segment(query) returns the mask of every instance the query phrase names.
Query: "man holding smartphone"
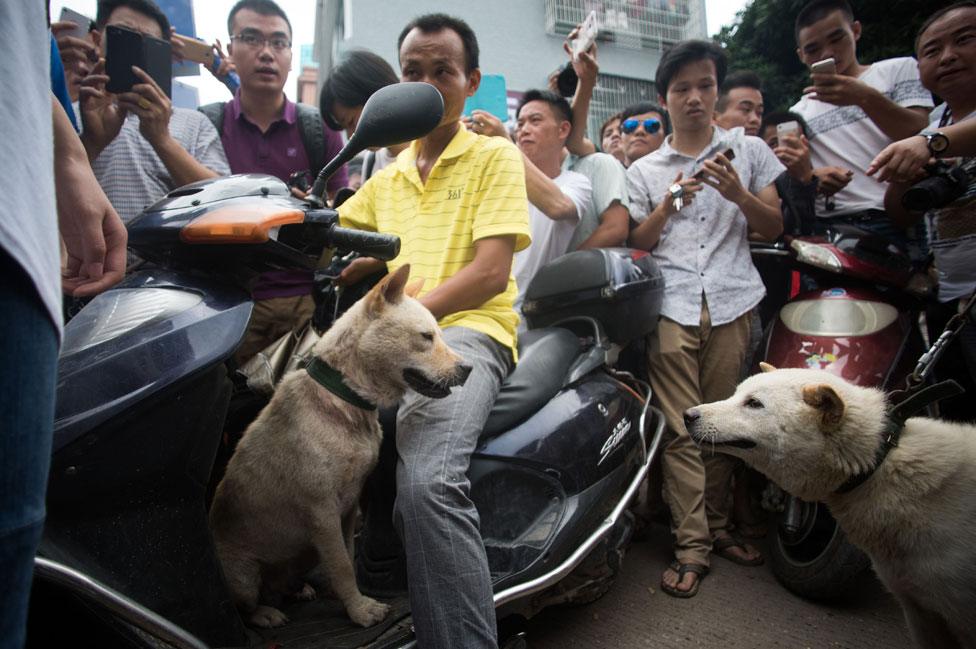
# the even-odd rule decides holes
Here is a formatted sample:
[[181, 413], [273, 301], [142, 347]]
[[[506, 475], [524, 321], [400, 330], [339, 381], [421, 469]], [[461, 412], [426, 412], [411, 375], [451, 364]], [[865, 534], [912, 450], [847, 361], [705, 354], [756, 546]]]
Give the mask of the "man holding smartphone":
[[662, 578], [661, 589], [678, 598], [695, 596], [713, 553], [743, 565], [759, 565], [763, 560], [757, 549], [732, 536], [727, 502], [735, 461], [720, 454], [703, 455], [688, 434], [682, 418], [685, 410], [699, 403], [726, 398], [734, 392], [749, 343], [752, 311], [765, 295], [763, 284], [750, 258], [747, 231], [773, 241], [783, 231], [780, 205], [773, 182], [784, 168], [762, 141], [737, 129], [727, 131], [713, 124], [714, 110], [727, 65], [723, 49], [706, 41], [683, 41], [664, 54], [655, 77], [660, 102], [669, 114], [673, 131], [655, 151], [633, 163], [628, 171], [632, 215], [639, 224], [631, 233], [630, 245], [650, 251], [662, 270], [667, 287], [658, 327], [648, 340], [649, 375], [655, 398], [665, 414], [672, 437], [662, 454], [663, 496], [671, 511], [675, 559]]
[[814, 0], [802, 9], [796, 19], [795, 30], [798, 57], [812, 70], [812, 85], [805, 89], [805, 96], [790, 109], [804, 118], [809, 126], [811, 155], [822, 193], [832, 194], [816, 205], [818, 219], [852, 224], [875, 231], [908, 245], [904, 232], [892, 224], [883, 211], [885, 186], [866, 176], [865, 172], [874, 156], [891, 142], [916, 133], [926, 125], [932, 99], [920, 82], [916, 62], [912, 57], [893, 58], [866, 65], [859, 64], [855, 48], [862, 30], [846, 0]]
[[176, 108], [156, 81], [142, 69], [134, 68], [137, 82], [129, 90], [116, 94], [108, 91], [109, 76], [105, 74], [106, 32], [107, 26], [119, 26], [158, 39], [169, 40], [170, 26], [165, 14], [150, 0], [103, 0], [98, 6], [95, 31], [91, 34], [103, 57], [83, 81], [80, 93], [80, 111], [82, 119], [82, 139], [99, 182], [123, 221], [128, 222], [148, 206], [175, 188], [197, 181], [230, 173], [216, 130], [204, 116], [193, 110]]

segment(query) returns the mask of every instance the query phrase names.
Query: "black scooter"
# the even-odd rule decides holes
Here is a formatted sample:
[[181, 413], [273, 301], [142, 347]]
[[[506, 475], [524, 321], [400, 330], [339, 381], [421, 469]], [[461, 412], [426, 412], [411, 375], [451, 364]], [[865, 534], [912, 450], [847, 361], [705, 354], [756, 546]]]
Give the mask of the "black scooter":
[[[285, 184], [270, 176], [242, 175], [191, 184], [172, 192], [129, 224], [130, 247], [151, 264], [93, 300], [66, 327], [59, 367], [56, 419], [45, 532], [37, 560], [28, 634], [29, 646], [53, 646], [54, 642], [99, 646], [157, 646], [405, 647], [414, 644], [403, 585], [388, 579], [391, 614], [380, 624], [364, 630], [351, 624], [338, 602], [326, 598], [285, 607], [292, 623], [272, 631], [246, 629], [230, 601], [207, 524], [208, 495], [227, 460], [219, 454], [229, 406], [247, 391], [229, 360], [244, 334], [253, 306], [245, 284], [255, 273], [274, 268], [313, 268], [326, 247], [391, 260], [400, 246], [395, 237], [337, 227], [337, 214], [319, 201], [327, 176], [365, 147], [390, 145], [420, 137], [441, 121], [442, 97], [428, 84], [404, 83], [381, 89], [365, 105], [356, 133], [338, 156], [326, 166], [305, 202], [291, 197]], [[613, 367], [619, 348], [653, 330], [663, 293], [663, 280], [647, 253], [618, 249], [571, 253], [542, 269], [528, 290], [525, 309], [531, 329], [520, 338], [520, 363], [505, 382], [468, 471], [491, 569], [499, 618], [528, 617], [551, 604], [592, 600], [612, 584], [631, 535], [633, 518], [628, 510], [660, 444], [665, 419], [651, 404], [648, 385]], [[384, 560], [396, 564], [396, 553], [371, 557], [372, 539], [385, 537], [372, 525], [383, 505], [367, 502], [359, 575], [375, 585]]]

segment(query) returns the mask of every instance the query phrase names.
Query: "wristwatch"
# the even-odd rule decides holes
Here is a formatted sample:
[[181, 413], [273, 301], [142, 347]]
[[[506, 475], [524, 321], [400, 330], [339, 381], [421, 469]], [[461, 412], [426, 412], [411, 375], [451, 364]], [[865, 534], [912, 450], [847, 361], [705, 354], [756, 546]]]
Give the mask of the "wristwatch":
[[949, 140], [944, 133], [937, 131], [923, 131], [919, 134], [925, 138], [929, 150], [933, 157], [937, 157], [948, 149], [949, 145]]

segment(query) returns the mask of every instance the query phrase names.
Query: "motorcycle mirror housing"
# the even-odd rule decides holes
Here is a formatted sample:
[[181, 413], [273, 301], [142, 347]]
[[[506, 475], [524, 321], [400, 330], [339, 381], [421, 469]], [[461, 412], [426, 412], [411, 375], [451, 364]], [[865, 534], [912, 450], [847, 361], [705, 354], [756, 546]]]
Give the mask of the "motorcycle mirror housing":
[[444, 109], [443, 98], [433, 85], [421, 82], [403, 82], [384, 87], [374, 93], [367, 101], [362, 110], [356, 130], [339, 154], [321, 170], [306, 200], [315, 207], [322, 207], [327, 180], [338, 168], [366, 148], [391, 146], [419, 138], [430, 132], [442, 121]]

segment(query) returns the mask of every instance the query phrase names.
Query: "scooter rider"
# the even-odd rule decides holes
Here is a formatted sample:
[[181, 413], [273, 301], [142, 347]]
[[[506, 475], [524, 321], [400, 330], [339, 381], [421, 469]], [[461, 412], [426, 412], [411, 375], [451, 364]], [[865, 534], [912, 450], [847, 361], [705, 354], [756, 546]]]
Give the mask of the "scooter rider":
[[[513, 366], [517, 317], [513, 307], [516, 291], [511, 272], [513, 254], [530, 243], [523, 157], [508, 139], [479, 136], [462, 127], [460, 120], [465, 99], [477, 90], [481, 77], [476, 36], [464, 21], [441, 14], [429, 14], [412, 20], [401, 33], [398, 42], [402, 81], [423, 81], [434, 85], [444, 97], [444, 117], [439, 126], [400, 154], [395, 163], [378, 172], [338, 210], [342, 226], [395, 234], [401, 238], [401, 254], [387, 265], [391, 271], [410, 262], [413, 277], [426, 280], [419, 298], [437, 318], [448, 344], [474, 367], [465, 385], [445, 399], [433, 400], [409, 392], [397, 414], [397, 498], [393, 516], [405, 546], [410, 604], [419, 645], [428, 648], [494, 647], [497, 643], [491, 580], [476, 510], [469, 496], [470, 486], [465, 470], [503, 379]], [[377, 268], [376, 261], [363, 261], [346, 269], [341, 280], [348, 283]]]

